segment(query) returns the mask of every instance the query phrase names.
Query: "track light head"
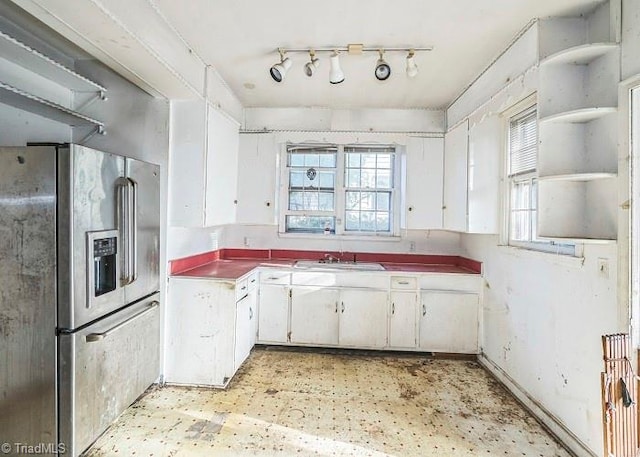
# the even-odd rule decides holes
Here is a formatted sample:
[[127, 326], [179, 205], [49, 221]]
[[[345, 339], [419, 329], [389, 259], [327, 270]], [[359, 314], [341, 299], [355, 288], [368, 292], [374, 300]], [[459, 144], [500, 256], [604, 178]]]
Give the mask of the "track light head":
[[284, 56], [284, 52], [280, 51], [280, 57], [281, 61], [270, 68], [270, 74], [273, 79], [277, 82], [282, 82], [287, 72], [290, 68], [292, 66], [292, 62], [290, 58]]
[[406, 72], [408, 77], [410, 78], [414, 78], [418, 73], [418, 67], [415, 61], [415, 51], [412, 49], [410, 49], [406, 59]]
[[338, 51], [333, 51], [333, 52], [330, 58], [330, 84], [337, 84], [341, 83], [345, 80], [345, 76], [340, 66], [339, 59], [339, 55]]
[[315, 53], [312, 49], [309, 52], [310, 57], [310, 61], [305, 64], [303, 68], [304, 72], [307, 77], [311, 77], [315, 71], [319, 66], [319, 59], [315, 57]]
[[384, 51], [379, 49], [379, 58], [376, 64], [374, 73], [376, 78], [381, 81], [387, 80], [391, 74], [391, 69], [387, 62], [383, 59], [383, 55]]

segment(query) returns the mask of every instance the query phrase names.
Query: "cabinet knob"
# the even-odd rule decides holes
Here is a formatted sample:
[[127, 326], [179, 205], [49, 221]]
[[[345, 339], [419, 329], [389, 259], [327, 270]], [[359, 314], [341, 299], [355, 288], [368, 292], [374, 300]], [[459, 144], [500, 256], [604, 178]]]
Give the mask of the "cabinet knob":
[[422, 315], [425, 316], [426, 314], [426, 306], [424, 303], [422, 306]]
[[252, 320], [253, 316], [253, 311], [251, 306], [249, 309], [249, 319]]
[[341, 312], [344, 313], [345, 309], [345, 307], [344, 302], [341, 302]]
[[411, 206], [409, 206], [408, 209], [408, 211], [413, 211], [413, 207]]
[[392, 315], [396, 314], [395, 313], [395, 303], [392, 303]]

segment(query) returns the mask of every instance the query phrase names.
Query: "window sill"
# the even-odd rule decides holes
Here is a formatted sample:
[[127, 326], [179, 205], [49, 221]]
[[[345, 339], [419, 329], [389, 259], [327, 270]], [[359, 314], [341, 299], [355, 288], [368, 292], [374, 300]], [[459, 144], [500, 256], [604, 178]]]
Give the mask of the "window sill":
[[391, 235], [364, 235], [360, 234], [356, 235], [349, 235], [343, 234], [339, 235], [333, 234], [326, 235], [324, 234], [302, 233], [288, 233], [278, 232], [278, 238], [297, 239], [328, 240], [327, 241], [335, 240], [342, 241], [348, 240], [353, 241], [387, 242], [399, 242], [403, 239], [399, 236]]
[[[524, 247], [516, 246], [512, 245], [498, 244], [498, 250], [503, 254], [515, 257], [527, 257], [535, 259], [538, 259], [564, 266], [581, 267], [584, 265], [585, 260], [584, 256], [573, 256], [565, 254], [559, 254], [551, 252], [541, 251]], [[581, 250], [577, 245], [575, 250], [581, 252]]]

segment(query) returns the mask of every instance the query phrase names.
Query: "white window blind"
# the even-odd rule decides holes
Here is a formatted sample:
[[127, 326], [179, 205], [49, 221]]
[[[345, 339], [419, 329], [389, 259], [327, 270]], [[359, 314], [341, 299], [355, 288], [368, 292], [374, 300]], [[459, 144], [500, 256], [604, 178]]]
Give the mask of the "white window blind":
[[523, 113], [510, 121], [509, 145], [509, 176], [512, 176], [534, 171], [537, 166], [537, 125], [536, 112], [535, 108]]

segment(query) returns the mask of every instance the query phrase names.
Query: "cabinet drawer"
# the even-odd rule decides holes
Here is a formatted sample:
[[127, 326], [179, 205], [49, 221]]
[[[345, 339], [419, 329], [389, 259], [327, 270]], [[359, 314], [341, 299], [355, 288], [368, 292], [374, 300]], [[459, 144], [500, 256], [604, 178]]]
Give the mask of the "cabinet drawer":
[[254, 272], [253, 272], [247, 277], [248, 291], [251, 291], [257, 288], [259, 275], [257, 271], [256, 271]]
[[391, 279], [391, 289], [411, 290], [415, 290], [417, 287], [417, 278], [413, 277], [409, 277], [393, 276]]
[[263, 269], [260, 275], [260, 283], [265, 284], [269, 284], [288, 285], [290, 281], [290, 277], [291, 273], [287, 270], [281, 270]]
[[437, 274], [431, 273], [420, 276], [420, 289], [425, 290], [442, 290], [457, 291], [473, 293], [479, 293], [482, 288], [482, 277], [479, 275], [455, 274]]
[[235, 296], [235, 300], [237, 301], [241, 299], [247, 295], [248, 293], [248, 280], [249, 279], [246, 278], [236, 281]]

